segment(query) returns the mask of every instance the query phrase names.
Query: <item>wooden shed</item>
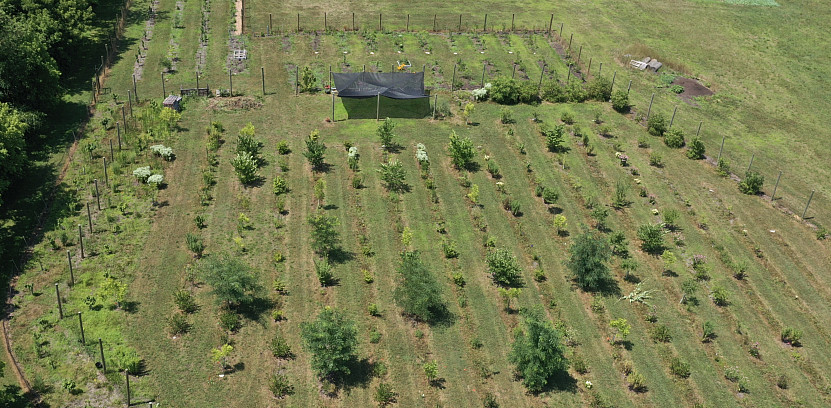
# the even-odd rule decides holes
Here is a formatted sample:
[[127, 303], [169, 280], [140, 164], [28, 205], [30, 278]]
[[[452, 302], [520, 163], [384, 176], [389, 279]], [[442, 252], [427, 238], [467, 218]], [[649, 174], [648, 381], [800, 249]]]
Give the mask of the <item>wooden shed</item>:
[[170, 108], [178, 112], [181, 110], [180, 103], [183, 97], [174, 95], [170, 95], [166, 97], [166, 98], [163, 102], [163, 106], [169, 108]]

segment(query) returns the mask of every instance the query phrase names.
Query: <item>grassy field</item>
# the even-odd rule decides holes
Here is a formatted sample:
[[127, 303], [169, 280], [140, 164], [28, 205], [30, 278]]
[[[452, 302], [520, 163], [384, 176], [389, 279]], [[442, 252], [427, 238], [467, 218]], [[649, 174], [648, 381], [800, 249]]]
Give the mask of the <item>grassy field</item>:
[[[827, 406], [831, 389], [828, 320], [831, 303], [827, 241], [817, 241], [814, 227], [798, 218], [811, 190], [816, 190], [808, 222], [828, 223], [828, 167], [820, 164], [829, 146], [821, 142], [828, 103], [818, 90], [829, 89], [818, 29], [829, 10], [809, 2], [768, 7], [671, 0], [663, 3], [568, 2], [550, 10], [541, 2], [521, 8], [495, 3], [422, 5], [412, 11], [411, 31], [432, 28], [432, 14], [451, 27], [462, 12], [467, 32], [486, 10], [491, 31], [510, 27], [510, 14], [516, 12], [516, 27], [545, 29], [552, 11], [555, 29], [565, 20], [563, 38], [539, 32], [493, 33], [373, 32], [376, 16], [358, 15], [359, 33], [310, 32], [312, 23], [301, 23], [306, 32], [259, 36], [272, 12], [276, 30], [294, 26], [295, 13], [326, 15], [331, 28], [351, 25], [350, 11], [368, 9], [361, 2], [246, 4], [246, 46], [250, 56], [232, 82], [236, 98], [186, 99], [178, 131], [152, 133], [148, 141], [174, 147], [176, 161], [166, 162], [139, 149], [141, 134], [159, 123], [131, 119], [124, 150], [110, 156], [109, 143], [117, 141], [116, 129], [102, 130], [99, 118], [119, 110], [131, 85], [135, 58], [127, 51], [115, 64], [107, 84], [120, 99], [106, 96], [63, 181], [68, 209], [52, 214], [56, 222], [18, 282], [11, 328], [15, 353], [49, 406], [116, 406], [125, 394], [123, 371], [134, 352], [142, 360], [141, 375], [131, 379], [133, 403], [153, 400], [168, 406], [370, 406], [379, 383], [391, 383], [399, 406], [478, 406], [490, 394], [503, 406], [694, 406]], [[229, 88], [227, 61], [234, 3], [162, 0], [138, 91], [142, 100], [162, 100], [161, 62], [177, 49], [177, 71], [165, 74], [167, 92], [194, 86], [202, 11], [209, 9], [207, 63], [198, 80], [212, 88]], [[382, 100], [381, 116], [394, 116], [399, 152], [385, 153], [375, 135], [374, 107], [336, 100], [333, 119], [330, 95], [294, 95], [294, 66], [311, 67], [325, 86], [329, 71], [384, 70], [406, 57], [416, 71], [424, 67], [427, 86], [455, 115], [438, 121], [419, 116], [426, 108]], [[572, 62], [580, 45], [582, 70], [615, 77], [616, 90], [632, 81], [633, 114], [621, 115], [604, 102], [507, 106], [517, 123], [500, 123], [501, 106], [491, 102], [477, 103], [469, 126], [459, 116], [468, 91], [449, 92], [454, 63], [464, 89], [478, 88], [484, 63], [486, 80], [513, 74], [530, 81], [568, 78], [568, 64], [554, 48], [566, 46], [573, 31]], [[506, 309], [486, 270], [487, 240], [514, 253], [522, 267], [524, 286], [512, 309], [540, 307], [568, 338], [569, 376], [541, 394], [527, 394], [507, 357], [520, 314]], [[300, 339], [299, 327], [326, 306], [341, 310], [358, 325], [359, 351], [371, 374], [347, 384], [334, 397], [324, 395]], [[241, 330], [229, 334], [218, 325], [219, 305], [195, 273], [198, 263], [185, 245], [188, 232], [204, 239], [207, 257], [230, 253], [254, 268], [261, 287], [259, 306], [244, 312]], [[627, 280], [619, 258], [611, 261], [617, 287], [601, 295], [577, 290], [564, 263], [574, 236], [596, 229], [591, 207], [609, 209], [604, 236], [622, 230], [638, 270]], [[669, 116], [679, 106], [674, 125], [693, 135], [700, 121], [708, 157], [714, 157], [725, 135], [725, 155], [740, 175], [754, 153], [753, 168], [765, 174], [767, 195], [779, 170], [785, 171], [773, 206], [765, 198], [740, 194], [733, 179], [718, 176], [711, 162], [686, 159], [682, 150], [668, 148], [634, 119], [645, 112], [654, 91], [653, 111]], [[439, 282], [453, 318], [435, 326], [406, 319], [393, 299], [400, 251], [417, 248]], [[324, 212], [339, 218], [343, 255], [335, 265], [336, 286], [321, 287], [315, 274], [307, 217], [316, 211], [315, 181], [326, 180]], [[659, 84], [658, 76], [625, 69], [623, 54], [645, 52], [671, 63], [678, 75], [695, 76], [717, 93], [688, 105]], [[230, 163], [237, 132], [251, 122], [263, 147], [262, 186], [241, 186]], [[679, 260], [668, 274], [660, 257], [641, 252], [636, 232], [640, 225], [659, 222], [668, 208], [681, 214], [675, 231], [665, 234], [665, 245]], [[591, 156], [579, 137], [567, 136], [565, 153], [549, 153], [539, 128], [560, 123], [563, 112], [571, 112], [592, 146]], [[453, 169], [446, 147], [452, 131], [474, 140], [480, 169], [469, 173]], [[172, 294], [182, 289], [192, 292], [200, 309], [188, 317], [189, 333], [170, 337], [167, 320], [176, 312]], [[404, 163], [409, 191], [390, 195], [375, 170], [390, 157]], [[304, 138], [316, 128], [327, 147], [328, 171], [314, 172], [302, 155]], [[208, 164], [205, 127], [220, 121], [225, 129], [216, 168]], [[409, 3], [393, 2], [383, 5], [384, 29], [404, 30]], [[233, 371], [221, 378], [209, 351], [227, 342], [234, 344]], [[285, 373], [295, 387], [293, 396], [274, 400], [265, 382], [273, 373]], [[166, 188], [157, 191], [134, 180], [133, 169], [148, 165], [165, 176]], [[125, 41], [134, 50], [143, 34], [146, 2], [139, 2]], [[626, 346], [611, 344], [610, 320], [625, 318], [633, 327]], [[286, 338], [296, 357], [275, 360], [268, 345], [277, 333]], [[788, 326], [804, 331], [802, 348], [783, 344], [779, 333]], [[415, 144], [424, 143], [431, 161], [429, 178], [420, 177]], [[117, 303], [101, 289], [111, 278], [126, 285], [126, 297]], [[559, 190], [559, 201], [549, 206], [534, 194], [538, 184]], [[651, 291], [650, 306], [619, 299], [639, 287]], [[437, 361], [441, 387], [430, 385], [421, 368], [428, 361]], [[347, 167], [346, 141], [359, 148], [360, 172]], [[669, 370], [674, 357], [690, 364], [690, 378], [678, 378]], [[610, 207], [618, 185], [625, 186], [630, 205], [618, 210]], [[276, 198], [270, 184], [276, 176], [286, 177], [291, 192]], [[507, 193], [521, 204], [521, 217], [503, 210], [502, 201]], [[730, 304], [718, 307], [710, 297], [715, 287], [727, 290]], [[644, 376], [646, 392], [630, 391], [631, 370]], [[703, 256], [709, 276], [694, 280], [693, 260]], [[96, 367], [99, 337], [109, 361], [106, 374]], [[568, 234], [558, 234], [552, 224], [556, 213], [568, 218]], [[703, 323], [713, 322], [717, 337], [707, 344], [701, 340]], [[89, 257], [80, 258], [76, 231], [81, 224]], [[87, 344], [80, 345], [76, 313], [82, 310]], [[70, 288], [65, 250], [72, 254], [76, 286]], [[62, 291], [64, 319], [58, 319], [54, 284]], [[454, 243], [459, 257], [445, 258], [442, 242]], [[688, 287], [695, 288], [698, 302], [679, 303]], [[672, 341], [654, 341], [653, 332], [665, 326]], [[288, 283], [286, 296], [271, 290], [275, 278]], [[474, 184], [480, 191], [477, 205], [465, 198]], [[499, 164], [501, 179], [487, 173], [488, 161]], [[281, 156], [275, 148], [284, 139], [293, 152]], [[88, 232], [86, 203], [92, 205], [93, 235]], [[414, 234], [408, 249], [400, 239], [405, 228]], [[746, 279], [734, 279], [737, 264], [746, 265]], [[95, 178], [101, 190], [101, 211], [94, 196]], [[217, 180], [203, 191], [205, 172]], [[621, 166], [617, 151], [629, 156], [629, 166]], [[661, 167], [649, 165], [656, 153], [664, 159]], [[286, 320], [275, 322], [270, 315], [281, 309]], [[380, 307], [379, 317], [367, 313], [370, 303]], [[196, 228], [195, 216], [204, 216], [206, 228]], [[264, 67], [266, 94], [262, 95], [260, 67]], [[110, 162], [105, 186], [102, 158]], [[361, 189], [353, 186], [355, 176], [364, 177]], [[799, 30], [782, 23], [799, 19]], [[282, 198], [287, 213], [276, 210]], [[459, 273], [467, 284], [453, 283]], [[598, 135], [607, 126], [612, 136]]]

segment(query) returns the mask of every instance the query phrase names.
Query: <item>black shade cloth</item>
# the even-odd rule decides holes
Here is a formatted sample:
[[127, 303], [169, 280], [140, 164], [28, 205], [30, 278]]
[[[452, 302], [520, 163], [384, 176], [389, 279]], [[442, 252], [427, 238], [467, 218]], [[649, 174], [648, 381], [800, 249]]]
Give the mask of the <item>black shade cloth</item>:
[[424, 93], [424, 72], [408, 73], [399, 72], [385, 73], [358, 72], [360, 73], [332, 73], [339, 97], [374, 97], [379, 94], [386, 97], [396, 99], [413, 99], [430, 97]]

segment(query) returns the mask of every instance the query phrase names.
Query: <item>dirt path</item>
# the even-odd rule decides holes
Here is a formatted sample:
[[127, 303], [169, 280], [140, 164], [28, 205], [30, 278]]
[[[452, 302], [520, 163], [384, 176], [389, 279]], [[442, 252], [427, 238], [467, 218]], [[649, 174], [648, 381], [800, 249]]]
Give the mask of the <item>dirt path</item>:
[[235, 11], [236, 9], [235, 18], [235, 28], [234, 35], [241, 35], [243, 30], [243, 0], [235, 0]]

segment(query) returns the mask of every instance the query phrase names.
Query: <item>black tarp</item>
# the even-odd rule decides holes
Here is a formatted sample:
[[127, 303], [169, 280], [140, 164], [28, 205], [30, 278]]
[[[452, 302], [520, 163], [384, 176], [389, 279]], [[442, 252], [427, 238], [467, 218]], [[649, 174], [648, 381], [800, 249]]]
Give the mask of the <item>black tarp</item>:
[[360, 73], [333, 73], [334, 82], [339, 96], [357, 98], [374, 97], [379, 95], [395, 99], [412, 99], [429, 97], [424, 90], [424, 72], [408, 73], [398, 72], [384, 73], [358, 72]]

